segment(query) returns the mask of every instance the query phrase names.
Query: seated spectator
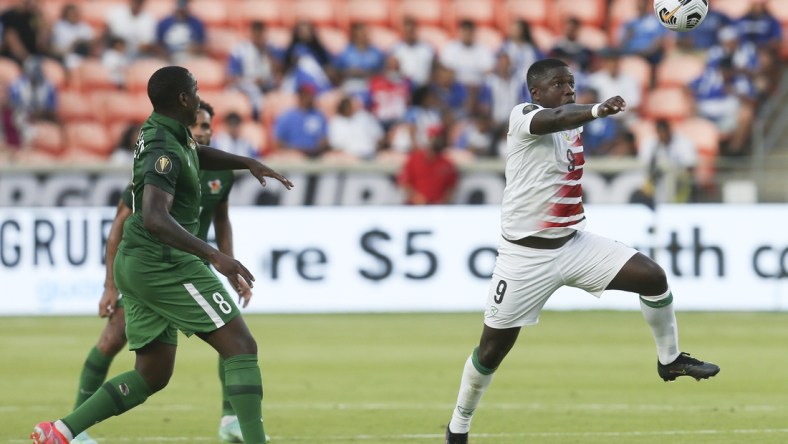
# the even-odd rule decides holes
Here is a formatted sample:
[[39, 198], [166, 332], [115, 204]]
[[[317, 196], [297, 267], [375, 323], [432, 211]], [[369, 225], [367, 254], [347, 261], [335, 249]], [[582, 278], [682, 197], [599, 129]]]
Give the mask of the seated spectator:
[[[603, 156], [607, 155], [612, 151], [622, 124], [614, 119], [595, 119], [583, 125], [582, 141], [583, 139], [583, 152], [590, 156]], [[601, 99], [596, 90], [592, 89], [586, 89], [578, 94], [577, 99], [577, 103], [582, 104], [594, 104], [602, 102], [607, 99]]]
[[711, 6], [706, 16], [699, 26], [695, 27], [691, 32], [679, 33], [677, 43], [682, 49], [690, 51], [699, 50], [706, 50], [719, 44], [718, 35], [719, 30], [728, 26], [732, 23], [732, 19], [723, 13]]
[[399, 65], [402, 73], [415, 86], [421, 86], [426, 84], [430, 79], [435, 57], [434, 49], [428, 44], [418, 39], [417, 30], [417, 23], [415, 19], [409, 17], [404, 19], [402, 40], [393, 48], [392, 53], [395, 58], [399, 61]]
[[277, 87], [281, 79], [281, 65], [282, 55], [280, 51], [267, 43], [264, 22], [255, 21], [250, 24], [250, 38], [237, 44], [231, 51], [228, 61], [228, 83], [246, 95], [253, 107], [253, 114], [256, 119], [259, 115], [263, 105], [263, 94]]
[[108, 13], [106, 21], [108, 36], [121, 38], [125, 42], [128, 53], [131, 58], [148, 55], [154, 55], [156, 51], [156, 19], [151, 15], [143, 10], [145, 0], [128, 0], [128, 5], [120, 5], [112, 9]]
[[[665, 120], [656, 120], [656, 136], [643, 141], [638, 149], [638, 159], [646, 168], [649, 185], [645, 189], [653, 188], [653, 196], [657, 202], [666, 202], [666, 191], [671, 188], [675, 188], [675, 202], [688, 202], [692, 200], [693, 194], [693, 173], [698, 161], [697, 149], [692, 140], [680, 134], [673, 132], [669, 122]], [[673, 177], [665, 173], [666, 168], [672, 169], [676, 179], [675, 186], [671, 187], [663, 181], [665, 177]]]
[[7, 152], [16, 153], [22, 148], [25, 137], [26, 127], [26, 121], [24, 116], [13, 105], [10, 100], [9, 93], [9, 89], [7, 85], [0, 83], [0, 153]]
[[94, 37], [94, 32], [91, 26], [87, 22], [81, 21], [79, 8], [74, 4], [69, 3], [63, 6], [61, 18], [55, 24], [53, 28], [51, 42], [52, 53], [63, 62], [64, 66], [70, 69], [76, 67], [81, 61], [85, 57], [90, 55]]
[[481, 87], [479, 102], [479, 112], [491, 116], [494, 126], [498, 128], [508, 127], [510, 114], [514, 106], [530, 99], [526, 84], [520, 77], [515, 75], [515, 71], [512, 67], [508, 53], [500, 52], [496, 58], [496, 64], [492, 73], [486, 75]]
[[107, 47], [101, 55], [101, 64], [107, 68], [114, 84], [121, 88], [125, 87], [125, 72], [131, 61], [128, 53], [126, 41], [119, 37], [110, 37], [108, 43]]
[[429, 85], [430, 89], [434, 92], [437, 99], [437, 104], [440, 108], [443, 115], [451, 116], [452, 119], [460, 119], [471, 113], [475, 105], [475, 100], [471, 99], [469, 89], [456, 79], [455, 71], [445, 66], [438, 64], [435, 69], [433, 79]]
[[283, 57], [284, 61], [283, 71], [288, 74], [295, 66], [300, 58], [305, 55], [310, 55], [313, 60], [324, 70], [329, 67], [331, 60], [330, 54], [320, 40], [313, 25], [309, 22], [299, 21], [294, 26], [289, 44]]
[[515, 75], [525, 82], [527, 78], [527, 70], [536, 61], [544, 58], [544, 54], [539, 49], [533, 39], [530, 26], [527, 21], [521, 19], [515, 21], [510, 25], [509, 34], [502, 46], [501, 51], [507, 54], [515, 71]]
[[783, 73], [783, 68], [781, 60], [772, 50], [766, 47], [759, 47], [757, 50], [757, 69], [752, 79], [759, 101], [765, 100], [771, 96], [776, 90], [781, 81]]
[[449, 143], [456, 148], [466, 150], [475, 156], [482, 157], [495, 157], [497, 154], [498, 142], [501, 137], [501, 128], [495, 125], [489, 113], [481, 111], [473, 115], [468, 119], [462, 123], [455, 125], [459, 130], [455, 141], [450, 140]]
[[385, 57], [381, 51], [370, 43], [366, 25], [362, 23], [353, 23], [350, 30], [350, 37], [348, 45], [338, 56], [335, 61], [335, 66], [341, 88], [348, 94], [365, 94], [369, 89], [369, 79], [383, 69]]
[[767, 6], [768, 0], [751, 0], [749, 12], [735, 22], [740, 38], [745, 42], [750, 42], [760, 47], [768, 47], [776, 54], [780, 54], [782, 42], [782, 29], [779, 20], [769, 11]]
[[373, 76], [370, 80], [368, 95], [372, 112], [381, 123], [385, 131], [389, 130], [393, 125], [404, 120], [410, 98], [411, 84], [403, 75], [400, 70], [399, 61], [394, 55], [386, 57], [384, 71]]
[[732, 27], [721, 28], [718, 34], [720, 43], [709, 49], [707, 56], [707, 66], [716, 66], [722, 59], [731, 58], [734, 66], [737, 71], [748, 76], [753, 76], [757, 70], [758, 66], [758, 62], [757, 49], [755, 45], [749, 42], [741, 42], [736, 28]]
[[15, 5], [4, 11], [0, 17], [0, 55], [14, 60], [21, 66], [30, 55], [43, 55], [49, 53], [48, 39], [46, 39], [47, 23], [36, 2], [28, 0], [17, 0]]
[[564, 35], [556, 42], [551, 52], [556, 51], [560, 51], [565, 57], [570, 59], [576, 63], [583, 71], [588, 72], [591, 68], [591, 64], [593, 52], [579, 40], [579, 32], [581, 27], [581, 23], [576, 17], [570, 17], [566, 23]]
[[476, 41], [475, 26], [474, 22], [470, 20], [462, 20], [459, 26], [459, 35], [457, 39], [450, 41], [445, 45], [440, 54], [440, 63], [455, 72], [457, 81], [467, 87], [476, 87], [482, 82], [484, 75], [492, 70], [494, 66], [494, 55], [491, 49]]
[[728, 57], [719, 61], [716, 66], [709, 66], [700, 77], [691, 83], [689, 87], [695, 98], [698, 114], [713, 121], [717, 126], [721, 134], [721, 152], [725, 155], [747, 155], [747, 142], [755, 113], [754, 95], [755, 91], [751, 81], [744, 75], [736, 73], [732, 59]]
[[651, 0], [638, 0], [638, 16], [630, 21], [625, 22], [619, 32], [619, 50], [624, 54], [641, 56], [654, 67], [662, 60], [669, 31], [661, 25], [654, 12]]
[[365, 110], [361, 104], [352, 100], [350, 96], [344, 96], [340, 101], [337, 107], [337, 112], [328, 122], [328, 142], [331, 149], [357, 159], [371, 160], [381, 147], [385, 133], [382, 127], [372, 114]]
[[610, 157], [637, 157], [638, 153], [638, 149], [635, 136], [632, 132], [627, 129], [622, 129], [617, 135], [611, 148], [606, 154]]
[[431, 131], [428, 145], [421, 148], [411, 150], [404, 165], [397, 176], [398, 183], [405, 195], [405, 204], [412, 205], [447, 204], [451, 202], [458, 182], [458, 170], [452, 161], [443, 153], [447, 147], [447, 137], [443, 128], [439, 128]]
[[426, 146], [428, 142], [428, 135], [433, 129], [442, 125], [442, 113], [437, 95], [432, 88], [426, 86], [415, 89], [412, 95], [411, 105], [406, 112], [405, 121], [406, 132], [397, 132], [389, 136], [391, 146], [395, 151], [406, 152], [417, 146]]
[[55, 86], [45, 78], [42, 68], [42, 57], [32, 56], [25, 61], [21, 75], [11, 83], [9, 91], [12, 106], [23, 115], [26, 120], [33, 122], [41, 120], [56, 121], [56, 98], [57, 94]]
[[287, 153], [299, 153], [312, 158], [318, 157], [328, 149], [327, 138], [327, 119], [315, 106], [316, 87], [309, 84], [302, 84], [298, 90], [298, 103], [297, 107], [286, 111], [277, 118], [274, 125], [274, 134], [279, 151]]
[[205, 28], [203, 22], [189, 11], [189, 0], [177, 0], [175, 10], [173, 14], [163, 19], [158, 23], [156, 31], [156, 40], [162, 54], [170, 60], [177, 63], [195, 55], [203, 54], [206, 37]]
[[625, 99], [627, 104], [627, 112], [617, 114], [611, 117], [621, 120], [630, 120], [636, 117], [642, 101], [642, 90], [637, 80], [627, 73], [621, 70], [620, 55], [615, 48], [605, 48], [600, 51], [596, 70], [587, 79], [587, 87], [596, 90], [598, 97], [601, 101], [619, 95]]
[[226, 115], [224, 121], [225, 125], [224, 130], [217, 133], [213, 138], [212, 143], [215, 147], [227, 152], [238, 155], [248, 157], [260, 157], [259, 147], [255, 146], [254, 143], [243, 137], [241, 133], [241, 128], [242, 118], [237, 112], [231, 112]]

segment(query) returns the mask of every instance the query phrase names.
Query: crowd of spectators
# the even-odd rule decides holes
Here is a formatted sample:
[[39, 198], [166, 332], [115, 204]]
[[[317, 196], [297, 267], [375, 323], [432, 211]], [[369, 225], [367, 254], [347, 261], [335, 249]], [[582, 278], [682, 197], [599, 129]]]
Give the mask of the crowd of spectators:
[[[369, 161], [382, 154], [404, 163], [412, 150], [431, 149], [431, 134], [444, 134], [446, 159], [459, 161], [482, 157], [503, 157], [509, 112], [515, 104], [530, 99], [524, 78], [530, 63], [544, 56], [558, 57], [569, 63], [575, 74], [579, 102], [596, 102], [618, 94], [628, 101], [628, 112], [615, 119], [595, 120], [585, 128], [585, 147], [590, 156], [633, 156], [650, 166], [662, 145], [650, 142], [667, 130], [687, 136], [682, 151], [696, 151], [694, 155], [681, 156], [682, 167], [694, 168], [703, 156], [748, 156], [750, 131], [759, 104], [774, 91], [782, 70], [782, 32], [779, 20], [769, 11], [769, 0], [741, 0], [750, 6], [740, 17], [730, 17], [713, 7], [701, 27], [685, 35], [668, 31], [658, 23], [649, 0], [587, 0], [588, 6], [604, 4], [607, 14], [600, 24], [585, 23], [582, 15], [562, 14], [550, 27], [515, 16], [493, 30], [499, 38], [490, 38], [489, 28], [466, 16], [440, 29], [446, 39], [430, 38], [418, 17], [405, 15], [387, 31], [394, 40], [372, 39], [372, 24], [357, 20], [331, 34], [314, 22], [295, 20], [287, 34], [267, 21], [250, 19], [235, 27], [243, 37], [221, 54], [210, 50], [212, 36], [221, 34], [205, 22], [190, 0], [172, 0], [169, 11], [157, 17], [148, 10], [145, 0], [117, 0], [106, 11], [104, 23], [88, 23], [81, 14], [101, 0], [62, 1], [59, 17], [53, 19], [42, 12], [50, 0], [8, 0], [0, 16], [0, 57], [0, 152], [5, 160], [34, 149], [38, 124], [67, 124], [58, 95], [69, 88], [90, 95], [78, 86], [82, 65], [103, 69], [112, 89], [131, 92], [130, 68], [144, 60], [183, 65], [206, 58], [221, 66], [218, 94], [234, 91], [246, 99], [243, 106], [216, 104], [220, 112], [216, 143], [238, 154], [287, 159], [328, 159], [346, 162]], [[93, 157], [110, 158], [112, 147], [128, 151], [129, 136], [140, 119], [127, 119], [122, 126], [114, 121], [108, 132], [112, 146]], [[633, 13], [619, 23], [612, 18], [618, 4], [632, 5]], [[204, 89], [210, 77], [207, 70], [193, 72]], [[62, 148], [67, 152], [74, 143], [65, 130]], [[44, 153], [57, 161], [64, 151]], [[57, 77], [53, 62], [62, 69], [62, 79]], [[14, 77], [3, 73], [14, 72], [8, 64], [19, 67]], [[507, 0], [486, 0], [501, 7]], [[704, 128], [703, 136], [695, 135], [693, 128]], [[454, 0], [439, 0], [449, 8]], [[679, 74], [671, 67], [681, 64]]]

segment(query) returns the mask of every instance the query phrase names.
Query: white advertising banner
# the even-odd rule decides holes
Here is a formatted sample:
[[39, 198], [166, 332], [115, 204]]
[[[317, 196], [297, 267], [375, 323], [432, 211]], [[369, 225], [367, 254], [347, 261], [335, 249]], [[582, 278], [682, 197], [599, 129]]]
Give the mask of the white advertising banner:
[[[245, 312], [292, 313], [301, 312], [482, 311], [499, 237], [499, 206], [378, 207], [231, 207], [236, 255], [256, 277], [253, 300]], [[785, 205], [665, 205], [655, 213], [641, 205], [587, 206], [588, 230], [619, 240], [655, 257], [665, 269], [674, 292], [677, 308], [688, 310], [788, 310], [788, 236], [782, 228]], [[115, 208], [0, 208], [0, 315], [93, 314], [102, 291], [104, 276], [103, 251]], [[639, 309], [636, 296], [620, 292], [606, 292], [599, 301], [581, 290], [561, 288], [547, 304], [548, 309]]]

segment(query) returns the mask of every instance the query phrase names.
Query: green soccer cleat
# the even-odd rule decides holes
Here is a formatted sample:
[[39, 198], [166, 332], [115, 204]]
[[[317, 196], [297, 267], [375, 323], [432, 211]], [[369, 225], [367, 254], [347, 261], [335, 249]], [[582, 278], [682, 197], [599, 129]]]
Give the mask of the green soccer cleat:
[[71, 444], [99, 444], [96, 440], [89, 436], [87, 432], [83, 430], [83, 432], [76, 436], [71, 442]]
[[[243, 443], [243, 438], [239, 423], [236, 417], [236, 419], [229, 423], [224, 426], [220, 426], [219, 431], [219, 437], [222, 441], [226, 442], [235, 443]], [[267, 435], [265, 435], [265, 442], [269, 443], [271, 438]]]
[[687, 353], [682, 352], [671, 364], [663, 365], [658, 360], [658, 375], [665, 381], [672, 381], [681, 376], [690, 376], [698, 380], [707, 379], [716, 375], [720, 370], [719, 366], [714, 364], [702, 361], [692, 357]]

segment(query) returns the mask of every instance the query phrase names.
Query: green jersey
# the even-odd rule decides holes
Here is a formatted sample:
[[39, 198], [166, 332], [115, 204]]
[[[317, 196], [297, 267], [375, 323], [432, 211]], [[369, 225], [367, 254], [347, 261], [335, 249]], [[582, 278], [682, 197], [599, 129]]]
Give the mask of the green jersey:
[[156, 239], [144, 228], [142, 203], [145, 184], [151, 184], [174, 196], [170, 214], [183, 228], [195, 236], [198, 232], [201, 200], [201, 193], [197, 147], [188, 128], [171, 118], [154, 112], [142, 125], [135, 150], [132, 183], [132, 214], [124, 224], [123, 239], [119, 248], [121, 253], [154, 261], [174, 262], [194, 257], [192, 254], [173, 248]]
[[228, 170], [220, 171], [214, 171], [204, 170], [200, 172], [200, 182], [202, 198], [199, 219], [199, 228], [196, 236], [206, 242], [209, 228], [212, 223], [217, 208], [219, 204], [227, 199], [232, 188], [235, 177], [233, 171]]

